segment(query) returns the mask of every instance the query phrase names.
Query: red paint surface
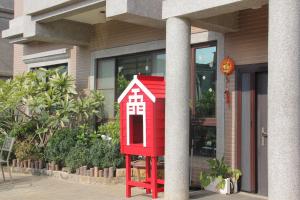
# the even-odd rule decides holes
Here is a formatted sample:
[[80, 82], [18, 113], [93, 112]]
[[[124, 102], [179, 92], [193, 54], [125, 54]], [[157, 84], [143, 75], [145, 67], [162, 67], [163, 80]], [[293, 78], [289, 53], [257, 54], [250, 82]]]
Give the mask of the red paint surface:
[[[157, 198], [158, 192], [164, 191], [163, 187], [158, 187], [158, 185], [163, 185], [164, 181], [157, 178], [157, 158], [164, 155], [165, 147], [165, 82], [163, 77], [149, 76], [143, 76], [139, 75], [137, 78], [155, 97], [157, 101], [152, 102], [150, 98], [141, 90], [138, 95], [143, 95], [144, 102], [146, 103], [146, 147], [143, 146], [143, 122], [142, 118], [135, 116], [130, 116], [130, 144], [127, 146], [127, 119], [126, 106], [128, 101], [128, 97], [133, 94], [130, 90], [138, 87], [138, 85], [133, 85], [129, 91], [120, 103], [120, 129], [121, 153], [126, 154], [126, 197], [131, 197], [131, 187], [140, 187], [146, 189], [146, 193], [152, 192], [152, 197]], [[138, 155], [145, 156], [146, 160], [146, 181], [142, 182], [131, 181], [131, 155]]]

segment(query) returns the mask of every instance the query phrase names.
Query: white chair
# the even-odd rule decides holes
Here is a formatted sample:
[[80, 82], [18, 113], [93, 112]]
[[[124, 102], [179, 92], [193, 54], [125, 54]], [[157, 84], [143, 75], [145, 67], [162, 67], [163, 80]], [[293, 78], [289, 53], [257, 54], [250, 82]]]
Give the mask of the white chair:
[[9, 172], [10, 178], [12, 181], [12, 176], [10, 167], [9, 166], [9, 161], [10, 155], [13, 147], [14, 141], [15, 143], [15, 138], [11, 137], [6, 137], [2, 147], [1, 149], [0, 156], [0, 164], [2, 172], [4, 182], [5, 180], [5, 176], [3, 166], [3, 164], [6, 164], [7, 167]]

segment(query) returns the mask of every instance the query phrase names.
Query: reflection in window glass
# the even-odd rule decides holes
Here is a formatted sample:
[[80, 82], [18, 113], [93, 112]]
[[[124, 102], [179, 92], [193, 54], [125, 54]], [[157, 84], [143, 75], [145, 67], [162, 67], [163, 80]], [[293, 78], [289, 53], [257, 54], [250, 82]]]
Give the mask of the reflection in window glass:
[[105, 59], [101, 60], [98, 62], [97, 75], [97, 89], [101, 91], [104, 96], [105, 99], [104, 104], [104, 116], [109, 119], [113, 119], [114, 117], [114, 110], [115, 90], [115, 59], [113, 58], [111, 59]]
[[194, 48], [194, 70], [195, 79], [194, 86], [195, 93], [194, 100], [195, 104], [193, 105], [195, 113], [192, 117], [191, 134], [191, 141], [193, 154], [200, 159], [206, 159], [206, 157], [212, 157], [212, 158], [216, 156], [216, 127], [214, 123], [216, 116], [216, 91], [217, 58], [217, 46], [205, 46], [205, 47]]
[[150, 52], [152, 53], [148, 53], [136, 55], [126, 56], [118, 58], [117, 59], [117, 67], [118, 73], [123, 75], [128, 81], [132, 80], [133, 76], [138, 74], [147, 75], [164, 76], [165, 74], [165, 53], [163, 52]]
[[[162, 51], [157, 51], [155, 52], [150, 52], [139, 54], [118, 57], [106, 59], [102, 59], [98, 61], [97, 72], [97, 77], [96, 88], [102, 91], [105, 97], [104, 109], [105, 111], [105, 116], [110, 119], [114, 117], [114, 102], [119, 96], [123, 90], [127, 86], [127, 82], [131, 81], [134, 75], [143, 74], [141, 75], [165, 76], [165, 53]], [[118, 79], [123, 79], [121, 82], [123, 83], [122, 86], [123, 87], [119, 86]]]
[[166, 65], [165, 67], [166, 60], [165, 53], [156, 53], [154, 54], [153, 55], [153, 62], [152, 75], [157, 76], [165, 76]]
[[217, 62], [216, 55], [216, 45], [211, 47], [199, 48], [195, 50], [195, 79], [196, 83], [195, 92], [196, 96], [195, 97], [195, 103], [196, 117], [202, 118], [209, 117], [215, 117], [215, 91]]
[[58, 72], [62, 74], [63, 73], [67, 72], [68, 70], [68, 65], [67, 63], [63, 63], [63, 64], [52, 65], [48, 66], [44, 66], [31, 68], [31, 71], [35, 71], [39, 69], [54, 70], [58, 70]]
[[216, 155], [216, 128], [215, 126], [211, 127], [198, 126], [194, 126], [192, 132], [192, 133], [193, 155], [197, 156], [208, 157], [215, 157]]

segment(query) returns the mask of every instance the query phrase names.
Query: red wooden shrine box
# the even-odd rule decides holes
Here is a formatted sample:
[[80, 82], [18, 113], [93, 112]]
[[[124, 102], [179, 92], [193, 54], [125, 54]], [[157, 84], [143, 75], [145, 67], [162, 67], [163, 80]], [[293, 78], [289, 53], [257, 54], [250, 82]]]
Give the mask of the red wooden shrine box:
[[[127, 171], [126, 176], [126, 196], [131, 197], [131, 187], [141, 187], [146, 189], [147, 193], [153, 192], [152, 193], [153, 198], [157, 198], [157, 192], [163, 191], [163, 187], [156, 186], [163, 184], [163, 180], [157, 179], [157, 157], [164, 155], [165, 138], [164, 134], [165, 130], [165, 82], [163, 77], [137, 75], [133, 79], [119, 98], [118, 102], [120, 105], [120, 127], [121, 153], [126, 154], [126, 167]], [[130, 155], [141, 155], [146, 157], [146, 180], [143, 182], [135, 182], [131, 180], [131, 162]]]

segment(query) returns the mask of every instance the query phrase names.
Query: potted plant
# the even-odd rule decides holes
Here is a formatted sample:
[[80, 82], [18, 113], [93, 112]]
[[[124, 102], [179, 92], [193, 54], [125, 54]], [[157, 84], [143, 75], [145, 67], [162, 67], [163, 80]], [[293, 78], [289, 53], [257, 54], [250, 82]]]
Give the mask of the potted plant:
[[233, 169], [226, 164], [225, 165], [224, 158], [220, 159], [222, 160], [216, 159], [209, 159], [208, 162], [209, 166], [209, 170], [206, 172], [201, 172], [200, 175], [200, 182], [206, 191], [207, 190], [220, 193], [223, 194], [230, 194], [230, 189], [234, 187], [235, 185], [234, 191], [237, 191], [237, 182], [241, 174], [240, 170], [236, 169]]
[[240, 170], [238, 169], [232, 169], [231, 175], [232, 173], [231, 179], [233, 184], [234, 192], [235, 193], [239, 192], [238, 191], [238, 181], [242, 174]]

